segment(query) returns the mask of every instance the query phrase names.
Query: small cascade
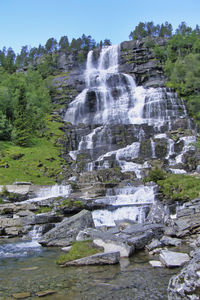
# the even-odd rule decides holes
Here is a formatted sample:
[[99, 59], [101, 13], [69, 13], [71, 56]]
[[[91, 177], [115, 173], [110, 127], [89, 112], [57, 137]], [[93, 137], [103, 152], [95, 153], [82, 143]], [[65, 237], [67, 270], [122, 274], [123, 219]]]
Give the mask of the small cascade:
[[152, 154], [152, 158], [156, 158], [155, 149], [155, 144], [152, 138], [150, 138], [151, 146]]
[[59, 185], [55, 184], [57, 185], [49, 186], [40, 187], [39, 191], [37, 191], [36, 196], [37, 197], [31, 198], [25, 201], [26, 202], [35, 202], [46, 199], [55, 198], [59, 196], [67, 197], [71, 192], [71, 186], [69, 185]]
[[97, 201], [103, 203], [104, 203], [110, 207], [107, 210], [103, 209], [97, 210], [93, 212], [93, 218], [96, 226], [116, 226], [115, 221], [126, 220], [139, 222], [141, 223], [145, 221], [145, 217], [148, 210], [149, 205], [151, 205], [155, 200], [156, 186], [146, 186], [142, 185], [137, 187], [128, 186], [121, 188], [108, 189], [106, 197], [103, 199]]
[[0, 244], [0, 258], [10, 258], [27, 257], [39, 254], [42, 250], [42, 248], [38, 241], [41, 236], [42, 232], [42, 227], [38, 225], [34, 225], [33, 228], [24, 239], [26, 240], [22, 241], [14, 242], [11, 243], [7, 242], [3, 244]]

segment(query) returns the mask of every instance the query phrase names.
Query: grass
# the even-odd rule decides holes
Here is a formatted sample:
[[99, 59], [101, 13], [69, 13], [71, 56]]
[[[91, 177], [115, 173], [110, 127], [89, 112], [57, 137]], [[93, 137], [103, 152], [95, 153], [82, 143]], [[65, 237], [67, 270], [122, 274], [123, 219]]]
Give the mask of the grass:
[[10, 142], [0, 141], [0, 185], [11, 184], [16, 181], [30, 181], [35, 184], [48, 185], [55, 184], [55, 182], [62, 179], [62, 171], [61, 167], [63, 160], [59, 157], [61, 149], [61, 145], [57, 141], [58, 138], [63, 138], [64, 134], [59, 128], [61, 125], [61, 121], [53, 119], [53, 117], [49, 116], [47, 118], [47, 129], [44, 137], [38, 138], [34, 138], [33, 145], [30, 147], [21, 147], [17, 146]]
[[35, 213], [35, 214], [46, 213], [52, 211], [52, 209], [53, 208], [49, 207], [45, 206], [47, 207], [42, 207], [38, 209]]
[[158, 180], [157, 183], [159, 186], [159, 188], [163, 195], [165, 199], [176, 201], [181, 201], [183, 202], [191, 200], [196, 198], [200, 196], [200, 179], [192, 176], [177, 174], [168, 174], [166, 178], [162, 180]]
[[67, 207], [71, 208], [74, 207], [78, 207], [83, 208], [84, 206], [82, 202], [78, 200], [73, 201], [69, 198], [68, 198], [64, 200], [63, 200], [61, 204], [58, 206], [63, 207]]
[[87, 241], [75, 242], [72, 245], [72, 247], [68, 253], [60, 255], [60, 256], [56, 262], [58, 264], [62, 265], [69, 261], [70, 261], [93, 255], [97, 253], [104, 251], [100, 249], [95, 247], [94, 246], [91, 240], [85, 240]]

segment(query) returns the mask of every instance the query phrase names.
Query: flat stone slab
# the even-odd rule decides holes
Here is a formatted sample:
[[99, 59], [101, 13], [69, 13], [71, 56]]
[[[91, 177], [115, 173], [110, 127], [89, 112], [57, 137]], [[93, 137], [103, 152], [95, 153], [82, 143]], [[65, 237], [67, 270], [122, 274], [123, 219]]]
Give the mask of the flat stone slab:
[[23, 292], [21, 293], [16, 293], [11, 296], [15, 299], [24, 299], [29, 297], [32, 295], [28, 292]]
[[160, 261], [167, 267], [178, 267], [183, 265], [190, 260], [189, 255], [185, 253], [183, 253], [175, 252], [166, 250], [162, 250], [159, 256]]
[[73, 266], [90, 265], [104, 265], [108, 264], [110, 265], [119, 263], [120, 257], [120, 252], [118, 251], [114, 252], [110, 252], [98, 253], [94, 255], [86, 257], [65, 263], [63, 266]]
[[56, 293], [55, 291], [51, 290], [47, 290], [39, 292], [37, 294], [38, 297], [44, 297], [48, 295], [50, 295]]
[[182, 242], [181, 239], [173, 238], [167, 236], [163, 236], [160, 241], [164, 246], [177, 246], [181, 245]]
[[153, 261], [149, 261], [150, 265], [153, 267], [164, 267], [164, 266], [160, 261], [156, 261], [152, 260]]

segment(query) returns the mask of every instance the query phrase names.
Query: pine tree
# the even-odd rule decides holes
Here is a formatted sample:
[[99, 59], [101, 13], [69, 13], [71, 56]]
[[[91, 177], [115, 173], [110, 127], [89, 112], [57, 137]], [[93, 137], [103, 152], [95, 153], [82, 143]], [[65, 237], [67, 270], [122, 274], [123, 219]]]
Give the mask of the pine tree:
[[30, 131], [27, 113], [26, 107], [27, 105], [27, 101], [25, 93], [25, 89], [22, 85], [19, 89], [19, 93], [18, 104], [16, 110], [16, 115], [14, 125], [15, 128], [14, 133], [14, 141], [17, 145], [22, 146], [28, 146], [30, 143], [31, 136]]

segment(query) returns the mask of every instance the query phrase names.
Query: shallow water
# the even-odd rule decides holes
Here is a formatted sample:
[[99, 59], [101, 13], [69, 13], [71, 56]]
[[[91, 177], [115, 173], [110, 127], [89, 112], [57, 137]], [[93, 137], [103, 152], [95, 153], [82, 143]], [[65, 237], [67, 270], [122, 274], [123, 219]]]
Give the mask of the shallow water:
[[110, 266], [71, 267], [61, 268], [54, 263], [60, 253], [59, 249], [42, 248], [38, 251], [32, 252], [31, 256], [4, 258], [0, 260], [0, 299], [11, 299], [12, 293], [27, 292], [32, 293], [30, 299], [42, 299], [36, 296], [37, 292], [49, 289], [53, 290], [57, 293], [45, 297], [45, 299], [52, 300], [85, 299], [89, 300], [112, 299], [142, 300], [147, 299], [167, 299], [167, 288], [169, 279], [172, 275], [177, 273], [179, 269], [153, 268], [149, 265], [149, 255], [143, 251], [135, 254], [131, 259], [122, 259], [120, 265]]

